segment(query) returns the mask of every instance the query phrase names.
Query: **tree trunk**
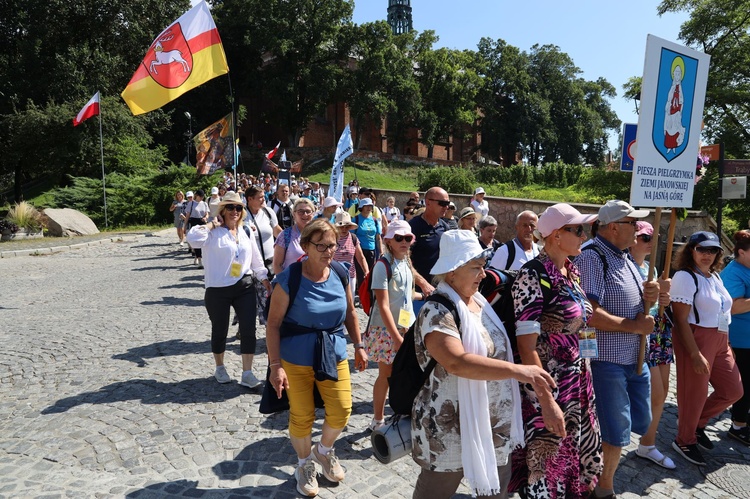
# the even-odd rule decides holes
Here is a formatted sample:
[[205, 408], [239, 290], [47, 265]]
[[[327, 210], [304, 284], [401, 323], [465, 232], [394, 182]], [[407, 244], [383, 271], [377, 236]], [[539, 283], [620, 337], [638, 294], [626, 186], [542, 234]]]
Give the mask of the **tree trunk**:
[[15, 165], [14, 180], [14, 199], [16, 203], [20, 203], [23, 199], [22, 184], [22, 171], [21, 160]]

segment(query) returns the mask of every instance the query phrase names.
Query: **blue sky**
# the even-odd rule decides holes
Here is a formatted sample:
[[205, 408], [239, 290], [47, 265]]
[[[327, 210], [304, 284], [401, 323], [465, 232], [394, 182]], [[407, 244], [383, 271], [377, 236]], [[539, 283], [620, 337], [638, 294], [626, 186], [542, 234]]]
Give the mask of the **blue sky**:
[[[622, 97], [622, 86], [631, 76], [642, 76], [647, 35], [651, 34], [681, 44], [677, 37], [681, 25], [688, 17], [686, 13], [657, 15], [656, 9], [660, 2], [655, 0], [595, 0], [541, 1], [465, 0], [459, 1], [437, 0], [411, 0], [413, 25], [417, 31], [434, 30], [440, 38], [437, 46], [461, 49], [475, 49], [481, 37], [500, 38], [526, 52], [535, 44], [553, 44], [569, 55], [588, 81], [603, 77], [615, 87], [618, 95], [611, 102], [611, 106], [623, 122], [637, 123], [634, 104]], [[388, 0], [355, 0], [354, 22], [358, 24], [387, 18]], [[610, 147], [619, 147], [616, 143], [616, 133], [610, 137]]]

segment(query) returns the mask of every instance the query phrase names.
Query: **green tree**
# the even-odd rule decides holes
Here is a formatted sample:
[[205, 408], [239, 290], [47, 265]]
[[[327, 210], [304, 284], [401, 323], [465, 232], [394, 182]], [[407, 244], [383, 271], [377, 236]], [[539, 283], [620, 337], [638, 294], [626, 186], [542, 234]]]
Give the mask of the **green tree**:
[[704, 135], [712, 142], [724, 141], [726, 153], [745, 158], [750, 151], [750, 0], [663, 0], [656, 10], [661, 15], [667, 12], [689, 12], [690, 18], [681, 26], [679, 37], [686, 44], [711, 56], [705, 107], [705, 124]]

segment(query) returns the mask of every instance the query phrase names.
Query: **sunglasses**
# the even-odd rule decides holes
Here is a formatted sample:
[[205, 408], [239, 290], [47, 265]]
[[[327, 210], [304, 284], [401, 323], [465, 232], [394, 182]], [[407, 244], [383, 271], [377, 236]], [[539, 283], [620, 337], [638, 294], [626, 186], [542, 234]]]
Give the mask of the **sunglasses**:
[[450, 201], [449, 200], [445, 200], [429, 199], [428, 197], [428, 200], [436, 202], [439, 206], [443, 207], [447, 207], [450, 205]]
[[563, 227], [562, 230], [572, 233], [577, 237], [581, 237], [584, 233], [584, 229], [583, 225], [579, 225], [576, 227]]
[[714, 255], [718, 254], [721, 250], [720, 248], [714, 247], [704, 247], [698, 246], [694, 248], [697, 252], [704, 254], [710, 254]]
[[229, 211], [242, 212], [244, 208], [243, 207], [242, 205], [225, 205], [224, 210]]
[[393, 239], [397, 242], [399, 243], [404, 241], [408, 242], [412, 242], [414, 236], [412, 235], [394, 235]]
[[636, 237], [641, 238], [643, 242], [647, 243], [651, 241], [653, 237], [651, 236], [653, 235], [644, 234], [642, 234]]
[[310, 215], [314, 212], [310, 210], [296, 210], [296, 214], [297, 213], [301, 215]]
[[323, 244], [319, 244], [313, 243], [313, 244], [318, 252], [322, 253], [333, 250], [334, 251], [338, 248], [338, 244], [328, 244], [330, 245]]

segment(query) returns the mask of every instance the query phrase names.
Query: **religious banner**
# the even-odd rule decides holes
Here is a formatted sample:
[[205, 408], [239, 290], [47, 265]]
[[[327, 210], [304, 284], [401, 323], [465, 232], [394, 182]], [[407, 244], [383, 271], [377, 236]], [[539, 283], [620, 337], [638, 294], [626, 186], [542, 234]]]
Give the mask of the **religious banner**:
[[196, 164], [197, 174], [202, 175], [207, 175], [212, 173], [219, 169], [235, 168], [235, 159], [233, 133], [233, 116], [231, 113], [220, 120], [214, 123], [196, 135], [193, 140], [197, 151], [196, 158]]
[[349, 124], [347, 124], [338, 141], [336, 152], [334, 157], [334, 161], [330, 179], [330, 183], [328, 193], [328, 197], [334, 197], [337, 201], [341, 201], [343, 197], [344, 167], [344, 160], [353, 153], [353, 144]]
[[696, 156], [700, 149], [700, 136], [710, 57], [702, 53], [648, 34], [641, 94], [641, 105], [636, 139], [637, 147], [633, 169], [630, 204], [634, 206], [650, 207], [692, 208], [696, 169]]

